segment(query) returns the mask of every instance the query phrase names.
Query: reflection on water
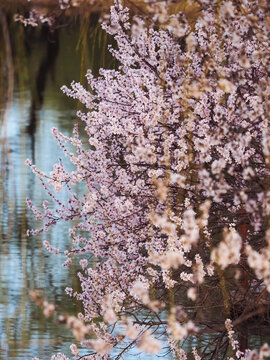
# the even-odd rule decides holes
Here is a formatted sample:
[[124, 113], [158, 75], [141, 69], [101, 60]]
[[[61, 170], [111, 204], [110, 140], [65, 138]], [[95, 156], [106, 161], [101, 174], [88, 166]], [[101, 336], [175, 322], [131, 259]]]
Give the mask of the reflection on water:
[[[53, 318], [45, 319], [40, 308], [30, 301], [29, 291], [35, 289], [43, 291], [47, 299], [55, 304], [58, 311], [62, 313], [77, 313], [81, 310], [78, 303], [67, 297], [64, 290], [66, 286], [79, 287], [76, 275], [76, 264], [67, 269], [61, 266], [64, 260], [61, 256], [57, 257], [47, 254], [42, 245], [44, 236], [26, 238], [26, 230], [37, 225], [26, 208], [25, 200], [28, 196], [39, 206], [45, 195], [38, 181], [24, 163], [26, 158], [31, 158], [42, 170], [50, 171], [54, 162], [63, 155], [52, 138], [50, 130], [54, 125], [67, 134], [71, 133], [78, 104], [61, 93], [59, 86], [70, 83], [73, 79], [79, 80], [87, 67], [92, 67], [95, 73], [100, 66], [113, 66], [112, 58], [105, 52], [107, 39], [97, 23], [97, 15], [83, 19], [69, 27], [60, 28], [52, 32], [47, 28], [25, 28], [21, 25], [13, 22], [12, 13], [6, 14], [2, 11], [0, 3], [0, 144], [1, 169], [0, 174], [0, 359], [30, 359], [33, 355], [47, 360], [51, 354], [60, 351], [70, 354], [69, 346], [74, 340], [70, 331], [63, 325], [57, 324], [56, 314]], [[68, 225], [61, 224], [45, 236], [54, 245], [64, 249], [68, 241]]]

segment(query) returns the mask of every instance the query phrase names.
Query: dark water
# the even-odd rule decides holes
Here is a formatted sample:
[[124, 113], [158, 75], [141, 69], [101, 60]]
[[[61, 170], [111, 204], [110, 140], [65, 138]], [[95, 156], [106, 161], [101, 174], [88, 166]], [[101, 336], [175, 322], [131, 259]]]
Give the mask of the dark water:
[[[12, 20], [13, 13], [1, 11], [0, 22], [0, 189], [0, 359], [30, 359], [35, 356], [48, 360], [53, 353], [63, 352], [71, 356], [69, 345], [75, 341], [71, 333], [64, 325], [57, 324], [57, 314], [76, 314], [81, 310], [80, 305], [66, 295], [64, 290], [67, 286], [79, 289], [76, 273], [77, 264], [65, 269], [61, 265], [64, 260], [61, 255], [57, 257], [47, 253], [42, 244], [45, 239], [51, 241], [52, 245], [64, 250], [69, 245], [68, 224], [62, 224], [43, 236], [27, 237], [26, 230], [37, 225], [27, 208], [25, 200], [29, 196], [38, 207], [46, 196], [39, 182], [24, 163], [26, 158], [31, 159], [41, 170], [50, 171], [54, 162], [60, 157], [64, 157], [51, 136], [51, 128], [55, 126], [66, 135], [71, 134], [75, 119], [76, 110], [80, 105], [61, 93], [60, 86], [68, 84], [73, 80], [83, 80], [83, 75], [89, 66], [96, 73], [100, 66], [114, 67], [113, 60], [106, 51], [107, 39], [97, 22], [97, 13], [81, 20], [76, 19], [69, 25], [60, 27], [52, 32], [47, 28], [25, 28]], [[29, 293], [32, 289], [43, 291], [45, 298], [56, 305], [56, 312], [49, 320], [43, 316], [42, 309], [30, 300]]]

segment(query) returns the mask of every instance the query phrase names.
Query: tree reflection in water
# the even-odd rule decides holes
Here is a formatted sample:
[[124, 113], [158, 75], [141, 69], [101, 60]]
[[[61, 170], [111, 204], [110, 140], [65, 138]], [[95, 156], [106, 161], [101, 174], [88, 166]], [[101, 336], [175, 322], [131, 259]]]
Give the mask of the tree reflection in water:
[[[61, 267], [62, 259], [53, 259], [43, 250], [42, 241], [53, 236], [63, 245], [67, 240], [68, 229], [63, 227], [48, 235], [34, 239], [26, 238], [26, 229], [35, 226], [31, 215], [26, 212], [25, 198], [29, 197], [41, 203], [44, 196], [34, 176], [29, 172], [24, 163], [27, 157], [39, 163], [45, 170], [50, 170], [55, 156], [62, 156], [51, 137], [50, 127], [56, 126], [64, 131], [72, 129], [77, 105], [61, 93], [60, 87], [74, 78], [78, 79], [86, 71], [86, 67], [92, 67], [96, 72], [100, 65], [110, 67], [115, 66], [111, 57], [105, 50], [107, 38], [99, 27], [97, 14], [84, 13], [73, 18], [64, 17], [55, 29], [49, 29], [45, 23], [43, 27], [29, 28], [13, 21], [13, 15], [22, 8], [20, 4], [16, 7], [14, 2], [0, 1], [0, 117], [1, 134], [0, 144], [1, 164], [0, 189], [0, 359], [28, 359], [37, 354], [42, 358], [48, 358], [53, 352], [69, 348], [73, 338], [70, 330], [64, 325], [59, 325], [55, 318], [45, 319], [41, 310], [30, 300], [29, 291], [36, 289], [43, 291], [45, 296], [58, 307], [60, 303], [65, 313], [72, 314], [80, 311], [80, 305], [67, 297], [64, 290], [67, 285], [79, 289], [75, 265], [68, 270]], [[84, 17], [92, 20], [85, 22]]]

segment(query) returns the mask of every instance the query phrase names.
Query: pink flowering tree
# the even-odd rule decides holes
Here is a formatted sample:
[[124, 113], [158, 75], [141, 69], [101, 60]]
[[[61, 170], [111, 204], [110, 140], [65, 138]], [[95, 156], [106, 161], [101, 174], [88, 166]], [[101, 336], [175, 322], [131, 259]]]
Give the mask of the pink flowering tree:
[[[134, 347], [143, 352], [162, 354], [169, 349], [176, 359], [221, 359], [229, 355], [231, 359], [262, 359], [270, 354], [270, 349], [266, 343], [257, 350], [250, 348], [249, 339], [256, 336], [254, 329], [269, 325], [270, 254], [270, 153], [269, 106], [270, 21], [269, 4], [264, 0], [225, 2], [201, 0], [194, 3], [200, 11], [195, 21], [189, 22], [183, 13], [169, 15], [167, 2], [149, 3], [149, 12], [152, 22], [138, 16], [130, 20], [129, 11], [117, 2], [111, 9], [110, 23], [103, 24], [104, 29], [115, 38], [118, 47], [109, 49], [121, 65], [118, 71], [101, 69], [97, 79], [88, 70], [87, 77], [90, 91], [73, 81], [70, 88], [63, 87], [64, 92], [85, 105], [87, 112], [79, 112], [78, 116], [84, 122], [89, 145], [84, 145], [76, 125], [71, 136], [64, 135], [54, 128], [52, 132], [59, 145], [74, 166], [74, 171], [68, 172], [61, 162], [54, 165], [53, 171], [48, 176], [27, 161], [56, 205], [56, 209], [51, 209], [44, 203], [44, 211], [37, 210], [28, 199], [28, 205], [43, 222], [43, 227], [28, 232], [35, 235], [62, 221], [76, 220], [76, 224], [70, 228], [71, 245], [65, 252], [67, 266], [80, 255], [80, 277], [82, 291], [78, 293], [68, 288], [66, 292], [83, 303], [84, 313], [66, 321], [76, 337], [90, 352], [82, 357], [76, 345], [71, 346], [74, 357], [89, 359], [119, 359]], [[66, 204], [57, 199], [57, 193], [66, 188], [70, 196]], [[81, 197], [73, 190], [76, 183], [84, 183], [85, 191]], [[45, 247], [56, 254], [60, 251], [46, 241]], [[67, 359], [64, 355], [58, 354], [53, 359]]]

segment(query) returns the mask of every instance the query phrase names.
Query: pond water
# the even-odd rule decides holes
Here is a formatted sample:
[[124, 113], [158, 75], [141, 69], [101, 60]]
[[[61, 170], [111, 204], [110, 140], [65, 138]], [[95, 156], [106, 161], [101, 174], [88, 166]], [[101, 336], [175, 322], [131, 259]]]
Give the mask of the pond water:
[[[13, 13], [1, 11], [0, 3], [0, 144], [1, 169], [0, 174], [0, 359], [30, 359], [35, 356], [41, 359], [49, 359], [51, 354], [61, 352], [71, 355], [69, 345], [75, 340], [67, 327], [57, 323], [57, 313], [77, 314], [81, 310], [80, 305], [65, 294], [65, 287], [70, 286], [79, 289], [76, 273], [76, 264], [67, 269], [61, 266], [64, 260], [61, 256], [56, 257], [47, 253], [42, 244], [45, 236], [26, 237], [27, 228], [35, 228], [37, 224], [26, 207], [26, 197], [31, 198], [36, 205], [40, 206], [46, 195], [37, 179], [25, 164], [25, 159], [30, 158], [41, 170], [50, 171], [54, 162], [63, 156], [51, 135], [51, 128], [55, 126], [67, 135], [71, 134], [76, 116], [76, 109], [81, 105], [62, 94], [60, 87], [64, 84], [69, 84], [73, 80], [83, 80], [83, 75], [89, 66], [96, 73], [100, 66], [110, 67], [114, 66], [113, 60], [106, 51], [107, 39], [97, 22], [97, 14], [73, 22], [72, 25], [59, 27], [52, 32], [45, 27], [27, 28], [13, 21]], [[39, 290], [43, 292], [46, 299], [56, 305], [56, 314], [47, 320], [38, 306], [30, 300], [30, 290]], [[69, 241], [68, 232], [68, 225], [63, 224], [47, 234], [45, 238], [64, 250]]]

